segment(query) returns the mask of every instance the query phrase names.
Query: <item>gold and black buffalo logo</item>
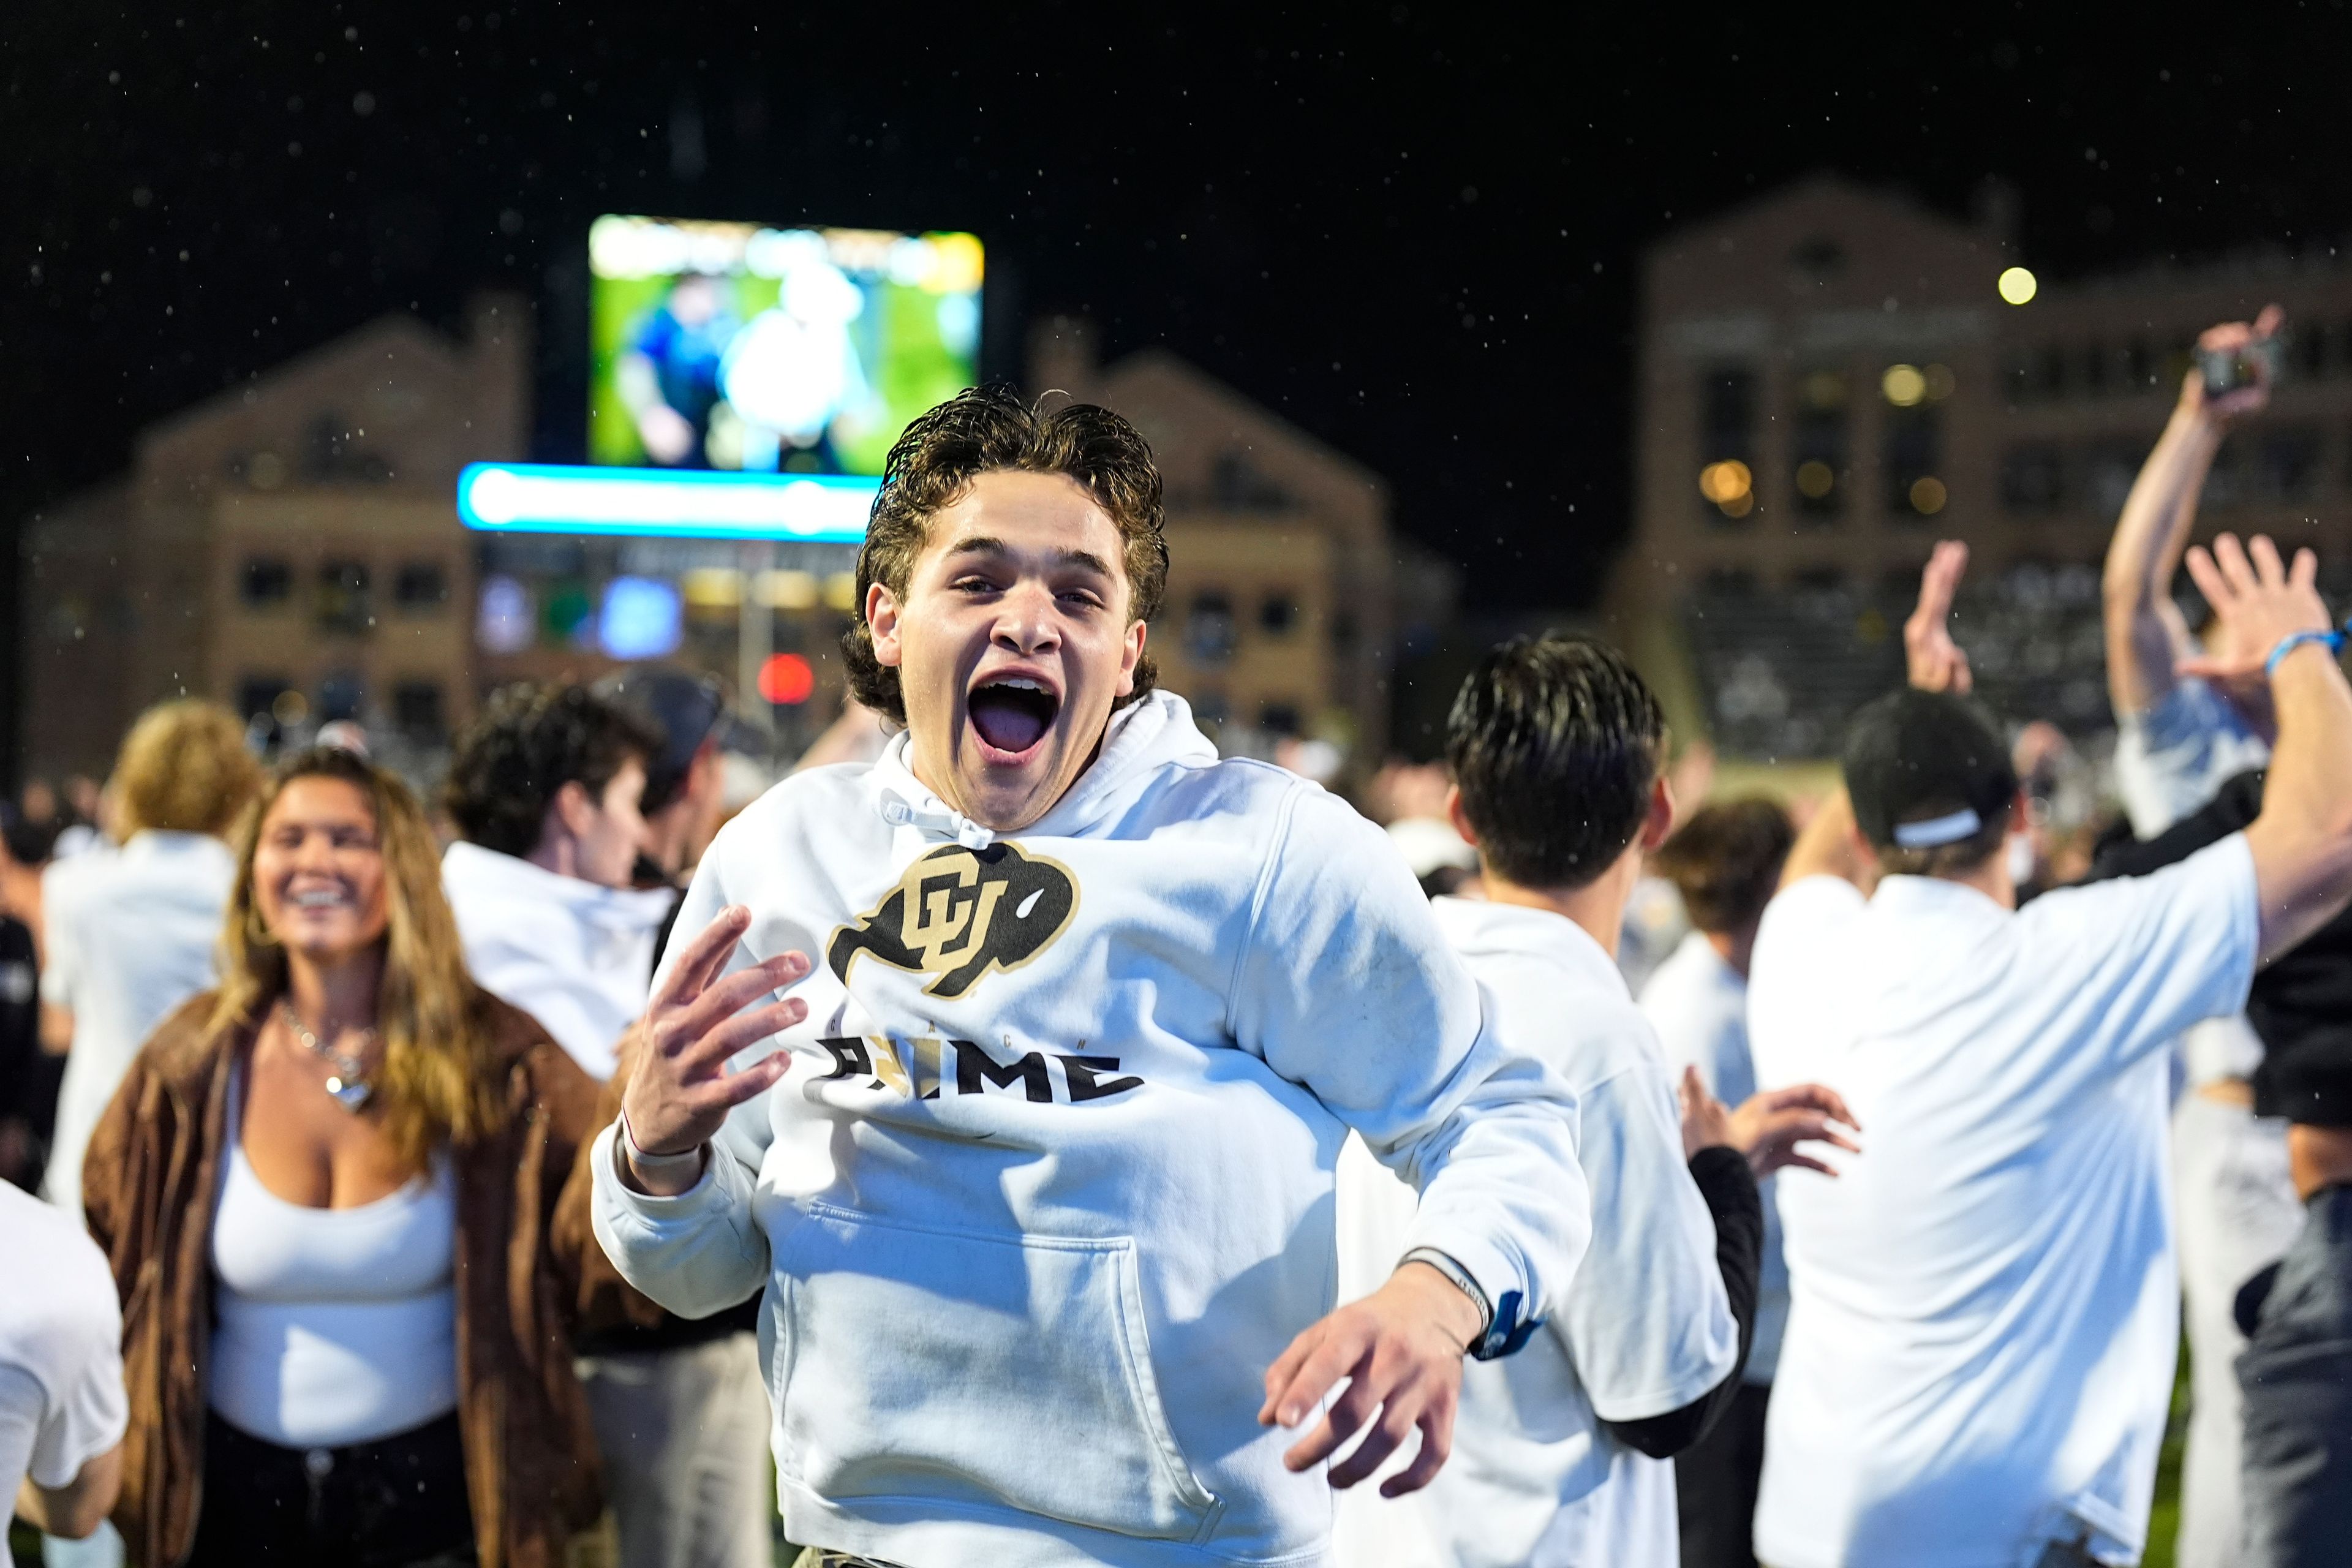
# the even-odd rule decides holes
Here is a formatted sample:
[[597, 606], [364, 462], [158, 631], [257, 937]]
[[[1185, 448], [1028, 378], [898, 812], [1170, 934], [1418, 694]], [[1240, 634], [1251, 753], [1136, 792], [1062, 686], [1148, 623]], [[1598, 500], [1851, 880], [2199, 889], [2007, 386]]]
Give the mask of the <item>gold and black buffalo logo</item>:
[[1008, 842], [980, 848], [944, 847], [917, 860], [876, 908], [835, 932], [827, 948], [827, 964], [845, 984], [855, 959], [863, 952], [896, 968], [934, 975], [925, 994], [957, 998], [992, 969], [1010, 971], [1031, 962], [1065, 931], [1077, 905], [1077, 887], [1067, 869], [1051, 859], [1031, 858]]

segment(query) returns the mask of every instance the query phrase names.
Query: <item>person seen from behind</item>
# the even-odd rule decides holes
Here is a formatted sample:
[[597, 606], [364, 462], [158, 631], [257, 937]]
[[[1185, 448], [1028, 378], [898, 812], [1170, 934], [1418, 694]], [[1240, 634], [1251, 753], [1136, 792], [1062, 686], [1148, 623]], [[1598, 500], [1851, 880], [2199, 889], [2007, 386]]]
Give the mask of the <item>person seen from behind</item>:
[[[1483, 900], [1440, 897], [1431, 906], [1440, 931], [1489, 994], [1502, 1036], [1551, 1063], [1577, 1094], [1580, 1157], [1610, 1176], [1595, 1186], [1592, 1247], [1558, 1310], [1517, 1356], [1466, 1369], [1451, 1459], [1427, 1489], [1394, 1501], [1358, 1488], [1340, 1501], [1338, 1560], [1354, 1568], [1671, 1568], [1677, 1557], [1675, 1459], [1737, 1408], [1756, 1322], [1762, 1217], [1757, 1177], [1790, 1163], [1828, 1169], [1798, 1145], [1811, 1139], [1851, 1149], [1843, 1101], [1815, 1084], [1748, 1097], [1735, 1111], [1667, 1064], [1615, 961], [1627, 900], [1675, 818], [1663, 713], [1652, 691], [1617, 652], [1590, 638], [1554, 634], [1514, 639], [1490, 651], [1465, 681], [1449, 717], [1447, 818], [1481, 855]], [[1374, 1286], [1397, 1255], [1415, 1212], [1414, 1194], [1351, 1138], [1341, 1157], [1339, 1198], [1342, 1296]]]
[[87, 1215], [126, 1308], [124, 1363], [132, 1414], [115, 1519], [137, 1562], [177, 1567], [277, 1563], [334, 1568], [480, 1563], [487, 1568], [552, 1568], [601, 1507], [588, 1415], [572, 1371], [567, 1313], [580, 1264], [551, 1242], [551, 1210], [592, 1112], [593, 1085], [536, 1023], [469, 978], [437, 872], [437, 846], [425, 814], [398, 777], [340, 749], [312, 748], [283, 761], [236, 835], [221, 985], [177, 1008], [144, 1044], [89, 1144]]
[[134, 722], [121, 747], [110, 788], [121, 853], [60, 861], [45, 879], [45, 960], [41, 981], [46, 1045], [67, 1055], [43, 1195], [69, 1209], [79, 1206], [85, 1145], [142, 1043], [173, 1008], [215, 984], [215, 951], [233, 871], [232, 855], [221, 840], [260, 784], [261, 769], [246, 747], [244, 727], [226, 708], [187, 699], [151, 708]]
[[1849, 1568], [1923, 1560], [1953, 1568], [2130, 1562], [2142, 1552], [2176, 1359], [2178, 1305], [2164, 1178], [2169, 1042], [2194, 1022], [2242, 1011], [2254, 970], [2328, 921], [2352, 894], [2352, 695], [2326, 645], [2331, 625], [2307, 550], [2288, 565], [2267, 538], [2246, 549], [2228, 535], [2189, 558], [2237, 645], [2263, 648], [2279, 732], [2262, 815], [2248, 827], [2156, 874], [2057, 889], [2018, 910], [2003, 843], [2026, 815], [2005, 739], [1963, 690], [1969, 664], [1947, 621], [1966, 550], [1938, 545], [1906, 643], [1913, 686], [1865, 706], [1850, 725], [1842, 762], [1846, 786], [1798, 837], [1750, 961], [1749, 1027], [1758, 1072], [1766, 1084], [1833, 1076], [1874, 1139], [1836, 1183], [1790, 1184], [1779, 1194], [1793, 1300], [1769, 1412], [1755, 1544], [1775, 1568]]
[[[1754, 797], [1703, 806], [1676, 830], [1652, 859], [1653, 870], [1675, 885], [1694, 928], [1649, 978], [1639, 1001], [1674, 1072], [1695, 1071], [1706, 1092], [1733, 1105], [1746, 1102], [1759, 1089], [1747, 1027], [1748, 975], [1757, 930], [1795, 836], [1788, 814], [1775, 800]], [[1762, 1459], [1766, 1413], [1788, 1312], [1788, 1282], [1772, 1177], [1759, 1179], [1763, 1229], [1755, 1331], [1738, 1390], [1714, 1430], [1675, 1458], [1682, 1568], [1753, 1568], [1752, 1522]]]

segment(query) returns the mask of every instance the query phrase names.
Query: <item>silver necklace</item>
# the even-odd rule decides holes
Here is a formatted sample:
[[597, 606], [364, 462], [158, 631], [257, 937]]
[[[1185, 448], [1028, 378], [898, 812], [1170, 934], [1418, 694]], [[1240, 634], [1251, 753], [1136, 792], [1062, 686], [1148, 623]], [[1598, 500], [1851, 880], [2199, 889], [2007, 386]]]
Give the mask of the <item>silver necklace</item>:
[[[281, 1001], [281, 1013], [286, 1024], [303, 1046], [327, 1061], [337, 1070], [326, 1079], [325, 1090], [346, 1110], [355, 1113], [362, 1110], [372, 1096], [373, 1087], [363, 1079], [363, 1063], [321, 1040], [304, 1024], [289, 1002]], [[376, 1037], [372, 1026], [361, 1032], [362, 1047]]]

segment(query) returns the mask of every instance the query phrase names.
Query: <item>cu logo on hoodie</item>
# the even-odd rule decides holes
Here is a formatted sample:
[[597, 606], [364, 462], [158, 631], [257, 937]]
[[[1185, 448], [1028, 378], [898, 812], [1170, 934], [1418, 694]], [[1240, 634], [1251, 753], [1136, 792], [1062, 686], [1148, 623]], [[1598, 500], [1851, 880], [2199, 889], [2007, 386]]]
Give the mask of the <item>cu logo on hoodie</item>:
[[943, 847], [916, 860], [876, 908], [835, 932], [827, 948], [827, 964], [845, 985], [852, 964], [861, 952], [896, 968], [932, 975], [924, 994], [950, 998], [961, 996], [991, 969], [1011, 971], [1034, 960], [1066, 930], [1077, 904], [1077, 887], [1067, 869], [1051, 859], [1029, 858], [1012, 843], [999, 842], [982, 848]]

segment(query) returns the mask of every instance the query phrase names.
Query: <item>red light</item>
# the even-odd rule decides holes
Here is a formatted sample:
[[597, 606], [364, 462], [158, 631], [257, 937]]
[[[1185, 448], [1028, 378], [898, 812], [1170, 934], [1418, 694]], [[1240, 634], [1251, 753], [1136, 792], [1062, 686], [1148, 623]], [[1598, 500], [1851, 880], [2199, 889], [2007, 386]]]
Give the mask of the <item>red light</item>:
[[807, 659], [797, 654], [784, 653], [769, 656], [761, 664], [756, 682], [760, 695], [772, 704], [797, 705], [805, 702], [813, 695], [815, 682], [813, 669]]

